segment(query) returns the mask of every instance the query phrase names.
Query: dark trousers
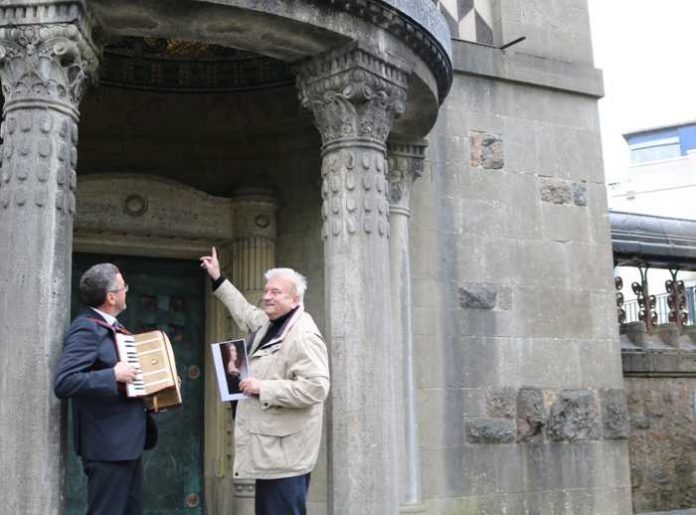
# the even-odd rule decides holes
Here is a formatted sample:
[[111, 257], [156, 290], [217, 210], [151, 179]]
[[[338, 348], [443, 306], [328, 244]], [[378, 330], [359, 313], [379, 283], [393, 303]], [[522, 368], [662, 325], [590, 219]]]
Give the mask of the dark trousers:
[[143, 505], [142, 501], [143, 487], [142, 462], [138, 460], [109, 462], [83, 460], [83, 469], [87, 476], [88, 506], [86, 515], [141, 515], [143, 511]]
[[299, 476], [268, 480], [256, 479], [255, 509], [256, 515], [306, 515], [306, 505], [307, 495], [310, 479], [310, 473]]

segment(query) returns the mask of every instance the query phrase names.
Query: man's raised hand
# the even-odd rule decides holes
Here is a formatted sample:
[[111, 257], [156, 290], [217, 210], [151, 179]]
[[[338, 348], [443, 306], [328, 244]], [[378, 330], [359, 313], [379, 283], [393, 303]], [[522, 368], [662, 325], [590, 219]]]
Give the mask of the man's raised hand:
[[201, 267], [205, 269], [209, 274], [213, 280], [217, 280], [221, 276], [219, 261], [217, 255], [216, 248], [213, 246], [211, 250], [211, 256], [202, 256], [200, 259], [201, 263]]

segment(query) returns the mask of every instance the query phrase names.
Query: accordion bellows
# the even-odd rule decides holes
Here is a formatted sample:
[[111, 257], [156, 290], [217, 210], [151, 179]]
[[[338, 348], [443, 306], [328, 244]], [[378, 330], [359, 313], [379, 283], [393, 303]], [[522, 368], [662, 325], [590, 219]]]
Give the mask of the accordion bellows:
[[127, 362], [139, 370], [135, 380], [131, 383], [126, 385], [126, 393], [128, 397], [144, 397], [148, 410], [156, 412], [180, 406], [182, 402], [179, 378], [177, 374], [174, 354], [169, 340], [165, 332], [157, 330], [138, 334], [128, 334], [116, 333], [116, 344], [120, 360]]

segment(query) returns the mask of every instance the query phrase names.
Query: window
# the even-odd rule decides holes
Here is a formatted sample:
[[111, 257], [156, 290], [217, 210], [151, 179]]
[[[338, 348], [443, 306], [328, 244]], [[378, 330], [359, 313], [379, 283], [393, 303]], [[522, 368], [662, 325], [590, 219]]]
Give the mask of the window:
[[641, 164], [656, 161], [680, 157], [681, 154], [679, 137], [672, 137], [650, 140], [630, 145], [631, 164]]

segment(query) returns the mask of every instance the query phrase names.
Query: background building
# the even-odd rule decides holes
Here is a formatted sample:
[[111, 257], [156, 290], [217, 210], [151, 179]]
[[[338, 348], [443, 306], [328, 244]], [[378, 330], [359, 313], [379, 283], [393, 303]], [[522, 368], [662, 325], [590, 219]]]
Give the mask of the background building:
[[693, 205], [693, 198], [696, 191], [696, 122], [692, 122], [631, 132], [624, 135], [630, 154], [630, 165], [626, 172], [624, 179], [609, 186], [610, 198], [610, 209], [618, 211], [639, 213], [659, 216], [686, 219], [696, 219], [696, 211]]

